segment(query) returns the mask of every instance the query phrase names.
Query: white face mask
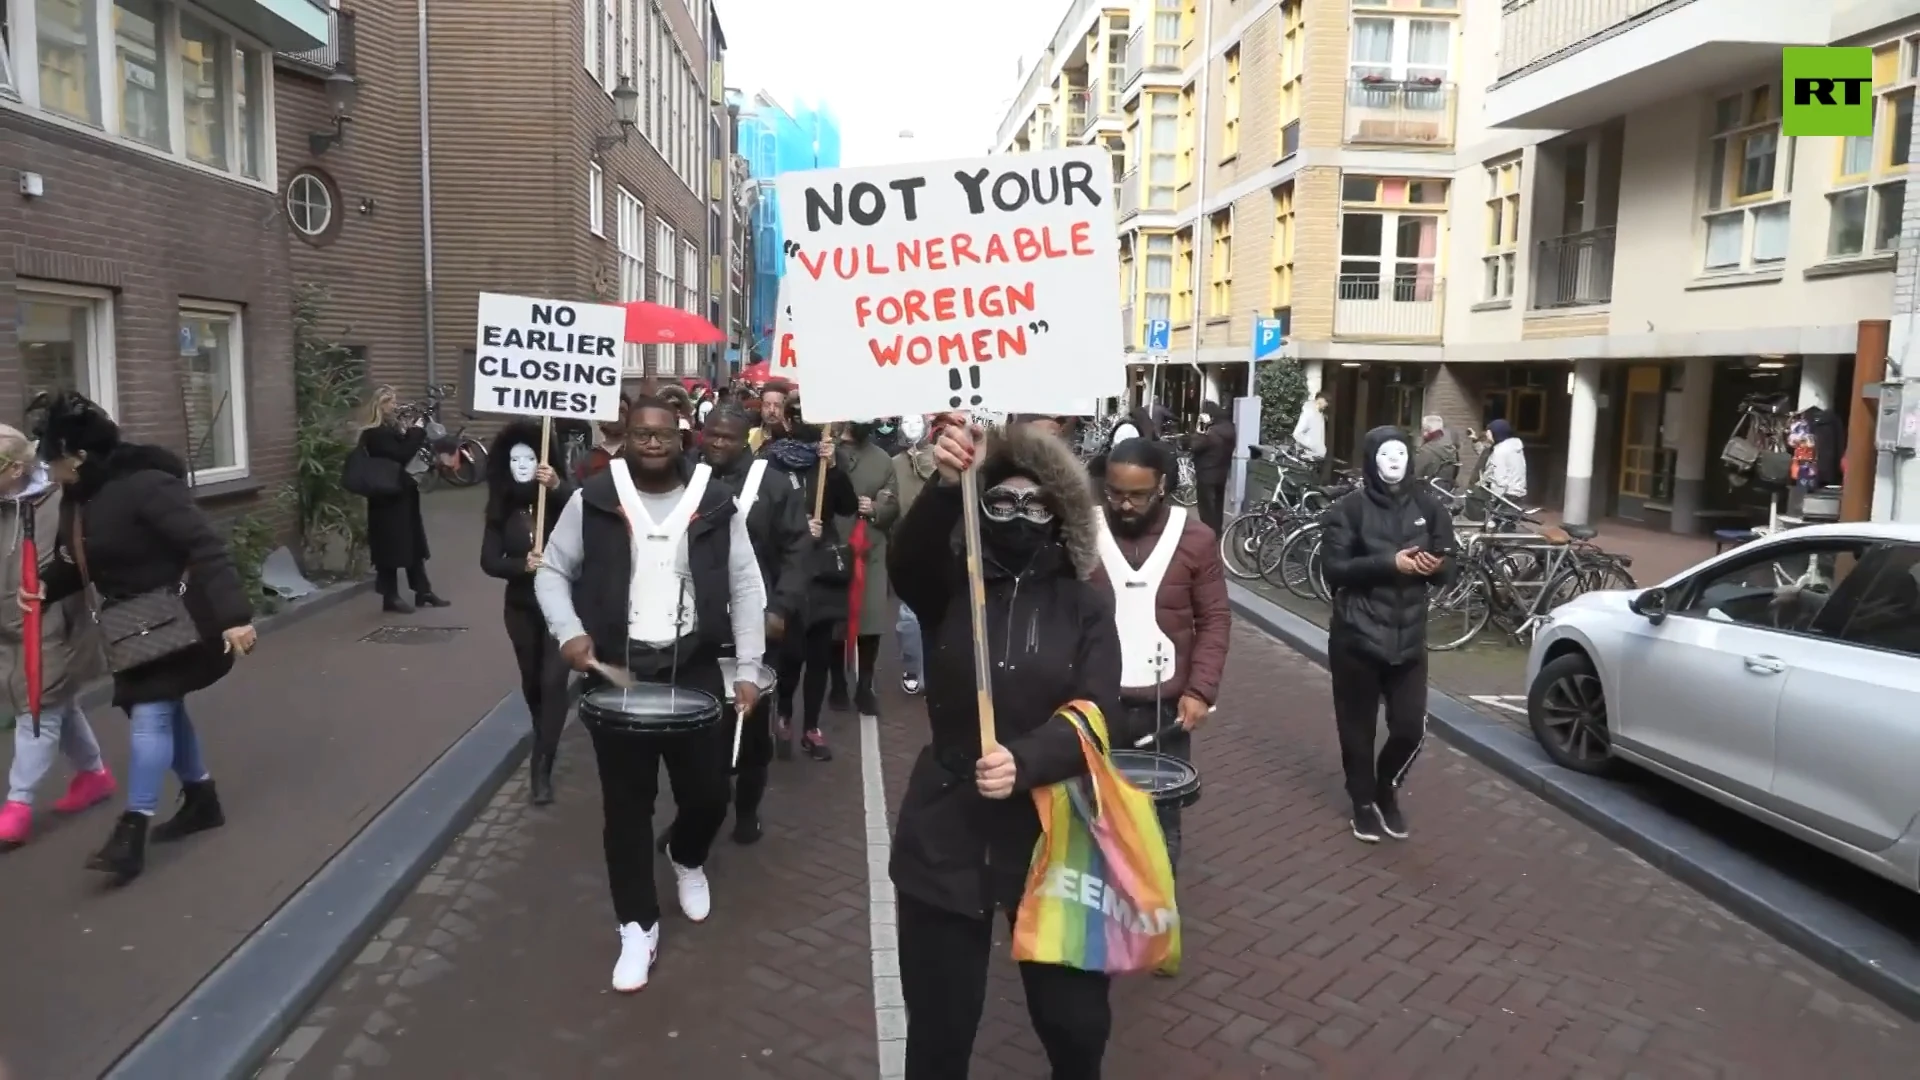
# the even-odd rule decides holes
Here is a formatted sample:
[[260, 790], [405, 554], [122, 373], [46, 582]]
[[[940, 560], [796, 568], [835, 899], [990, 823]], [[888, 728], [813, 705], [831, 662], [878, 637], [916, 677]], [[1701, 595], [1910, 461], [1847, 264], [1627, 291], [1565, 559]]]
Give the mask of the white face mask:
[[517, 483], [529, 483], [534, 481], [538, 463], [538, 454], [533, 448], [524, 444], [517, 444], [510, 449], [508, 458], [510, 476]]
[[900, 421], [898, 430], [903, 439], [910, 443], [918, 443], [923, 437], [925, 433], [925, 420], [919, 416], [906, 416]]
[[1406, 442], [1395, 439], [1382, 444], [1376, 451], [1374, 457], [1374, 464], [1378, 474], [1385, 483], [1392, 485], [1398, 484], [1406, 477], [1409, 460], [1409, 451]]

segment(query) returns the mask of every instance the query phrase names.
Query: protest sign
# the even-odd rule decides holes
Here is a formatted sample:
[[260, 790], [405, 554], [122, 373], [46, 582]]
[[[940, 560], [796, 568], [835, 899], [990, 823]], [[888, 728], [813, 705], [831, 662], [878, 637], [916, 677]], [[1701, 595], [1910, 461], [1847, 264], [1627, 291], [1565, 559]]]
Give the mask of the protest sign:
[[957, 409], [1065, 413], [1092, 398], [1123, 393], [1124, 368], [1110, 156], [1102, 148], [1084, 148], [946, 162], [783, 174], [776, 181], [787, 259], [782, 304], [792, 303], [791, 325], [807, 348], [806, 410], [811, 421], [850, 420]]
[[482, 292], [479, 296], [473, 403], [476, 411], [517, 415], [604, 421], [618, 420], [626, 313], [622, 307]]
[[799, 373], [788, 281], [788, 276], [783, 276], [779, 283], [772, 347], [772, 358], [769, 366], [771, 376], [797, 381]]

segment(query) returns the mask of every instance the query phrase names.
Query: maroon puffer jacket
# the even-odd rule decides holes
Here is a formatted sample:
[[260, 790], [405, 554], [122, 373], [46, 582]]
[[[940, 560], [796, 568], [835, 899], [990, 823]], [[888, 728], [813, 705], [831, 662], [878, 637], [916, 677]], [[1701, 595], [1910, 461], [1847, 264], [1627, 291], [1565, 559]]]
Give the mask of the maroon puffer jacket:
[[[1157, 620], [1161, 630], [1172, 642], [1176, 652], [1176, 672], [1173, 680], [1158, 688], [1122, 689], [1123, 699], [1153, 701], [1157, 693], [1170, 701], [1189, 692], [1212, 706], [1216, 702], [1228, 652], [1232, 616], [1224, 573], [1217, 550], [1216, 533], [1201, 521], [1197, 512], [1190, 510], [1174, 557], [1161, 582], [1156, 599]], [[1136, 568], [1145, 562], [1157, 544], [1168, 522], [1169, 509], [1164, 507], [1141, 537], [1113, 536], [1123, 556]], [[1092, 580], [1110, 590], [1112, 586], [1103, 566], [1096, 568]]]

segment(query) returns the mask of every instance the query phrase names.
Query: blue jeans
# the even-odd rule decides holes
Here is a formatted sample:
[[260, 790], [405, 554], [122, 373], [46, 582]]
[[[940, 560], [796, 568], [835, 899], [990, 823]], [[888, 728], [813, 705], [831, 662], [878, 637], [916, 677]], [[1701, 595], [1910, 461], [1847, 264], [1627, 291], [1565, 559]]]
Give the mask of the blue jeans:
[[209, 779], [209, 773], [203, 762], [198, 738], [183, 700], [138, 703], [131, 707], [131, 758], [128, 774], [128, 810], [152, 816], [159, 807], [166, 772], [171, 769], [183, 784]]
[[919, 680], [923, 674], [923, 643], [917, 616], [906, 604], [899, 603], [895, 628], [902, 660], [903, 677]]

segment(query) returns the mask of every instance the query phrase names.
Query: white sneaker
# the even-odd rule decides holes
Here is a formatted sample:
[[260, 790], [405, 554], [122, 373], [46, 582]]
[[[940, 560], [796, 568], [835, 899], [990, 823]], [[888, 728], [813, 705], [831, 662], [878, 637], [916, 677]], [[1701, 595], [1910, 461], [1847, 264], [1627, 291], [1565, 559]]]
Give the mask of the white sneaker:
[[703, 868], [687, 868], [673, 862], [673, 868], [676, 879], [679, 905], [690, 921], [697, 923], [705, 921], [711, 913], [711, 903], [710, 886]]
[[644, 989], [648, 983], [651, 966], [656, 957], [659, 935], [658, 925], [644, 930], [638, 923], [626, 923], [617, 929], [622, 942], [621, 951], [612, 975], [612, 987], [616, 992], [631, 993]]

